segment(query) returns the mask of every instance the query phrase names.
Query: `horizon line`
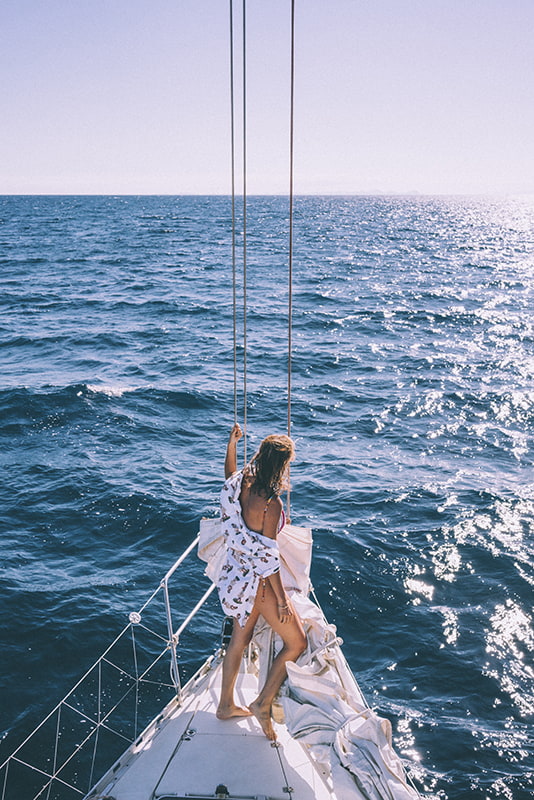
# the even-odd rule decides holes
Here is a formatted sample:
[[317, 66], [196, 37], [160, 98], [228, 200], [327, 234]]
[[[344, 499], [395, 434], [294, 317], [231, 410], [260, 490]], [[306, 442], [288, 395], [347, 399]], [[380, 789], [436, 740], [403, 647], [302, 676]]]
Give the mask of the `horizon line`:
[[[354, 192], [340, 191], [310, 192], [294, 193], [293, 198], [318, 197], [408, 197], [412, 198], [447, 197], [513, 197], [534, 195], [534, 189], [530, 190], [470, 191], [457, 192], [445, 191], [429, 192], [413, 191], [390, 191]], [[6, 198], [11, 197], [218, 197], [231, 198], [232, 194], [228, 192], [98, 192], [59, 192], [0, 192], [0, 197]], [[289, 198], [288, 193], [272, 192], [246, 194], [246, 198], [270, 197]], [[233, 196], [242, 200], [244, 196], [241, 192]]]

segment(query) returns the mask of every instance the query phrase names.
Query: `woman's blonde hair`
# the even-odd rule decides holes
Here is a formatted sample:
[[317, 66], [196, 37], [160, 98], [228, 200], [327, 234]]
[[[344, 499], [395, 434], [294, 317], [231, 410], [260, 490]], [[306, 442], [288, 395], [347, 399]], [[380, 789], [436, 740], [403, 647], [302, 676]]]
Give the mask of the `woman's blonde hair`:
[[258, 494], [263, 494], [269, 497], [280, 494], [286, 487], [287, 480], [288, 466], [294, 455], [295, 451], [294, 444], [291, 438], [285, 435], [269, 435], [262, 441], [259, 448], [245, 469], [245, 475], [251, 479], [251, 490]]

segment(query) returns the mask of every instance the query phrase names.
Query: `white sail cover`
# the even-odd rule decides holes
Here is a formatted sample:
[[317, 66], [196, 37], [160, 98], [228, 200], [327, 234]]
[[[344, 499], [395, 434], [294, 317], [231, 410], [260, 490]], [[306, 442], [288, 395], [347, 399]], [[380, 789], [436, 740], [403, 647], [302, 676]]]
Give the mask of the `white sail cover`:
[[[287, 665], [288, 678], [281, 690], [280, 706], [275, 716], [283, 715], [283, 720], [293, 738], [301, 742], [322, 773], [336, 800], [414, 800], [420, 797], [417, 791], [408, 783], [402, 763], [391, 744], [391, 724], [369, 708], [342, 653], [335, 626], [328, 624], [320, 608], [308, 599], [312, 538], [310, 529], [286, 525], [279, 535], [282, 581], [303, 623], [308, 642], [307, 649], [297, 661]], [[206, 574], [215, 582], [224, 559], [224, 541], [218, 519], [202, 520], [200, 530], [199, 557], [207, 563]], [[282, 643], [260, 616], [253, 639], [260, 651], [259, 686], [263, 685], [272, 658]]]
[[[310, 589], [310, 570], [312, 547], [312, 537], [310, 529], [286, 524], [277, 537], [280, 551], [281, 571], [282, 582], [288, 591], [298, 591], [307, 595]], [[198, 558], [208, 563], [204, 573], [216, 584], [225, 558], [225, 551], [226, 543], [222, 531], [220, 518], [203, 518], [200, 523], [200, 538], [198, 548]]]

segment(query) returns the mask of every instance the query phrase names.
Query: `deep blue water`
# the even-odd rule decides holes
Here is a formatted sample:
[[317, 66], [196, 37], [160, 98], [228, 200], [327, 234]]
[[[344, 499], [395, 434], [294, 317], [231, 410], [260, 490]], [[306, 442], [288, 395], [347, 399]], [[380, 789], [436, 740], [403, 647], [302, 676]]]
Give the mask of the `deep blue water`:
[[[313, 580], [321, 605], [344, 639], [344, 651], [369, 701], [392, 720], [397, 750], [410, 761], [418, 788], [442, 799], [530, 798], [534, 771], [532, 725], [534, 713], [533, 554], [534, 487], [532, 463], [533, 408], [534, 202], [530, 199], [309, 197], [296, 199], [292, 432], [297, 444], [292, 496], [292, 519], [314, 530]], [[215, 513], [227, 434], [233, 418], [233, 370], [230, 200], [222, 197], [0, 197], [1, 499], [0, 729], [2, 758], [54, 706], [122, 628], [129, 610], [139, 607], [196, 532], [201, 515]], [[250, 450], [269, 432], [286, 430], [287, 199], [250, 198], [248, 213], [248, 437]], [[214, 637], [207, 626], [208, 651]]]

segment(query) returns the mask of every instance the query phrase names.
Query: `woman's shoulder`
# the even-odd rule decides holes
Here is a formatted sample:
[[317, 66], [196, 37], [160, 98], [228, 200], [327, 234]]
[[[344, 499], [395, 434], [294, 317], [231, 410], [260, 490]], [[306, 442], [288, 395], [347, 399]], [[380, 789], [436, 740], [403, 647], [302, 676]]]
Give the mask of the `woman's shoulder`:
[[225, 477], [225, 483], [234, 482], [239, 479], [243, 479], [243, 470], [237, 470]]
[[279, 496], [275, 495], [269, 501], [265, 511], [263, 531], [264, 535], [270, 538], [275, 539], [279, 530], [279, 523], [283, 510], [283, 504]]
[[270, 496], [272, 497], [268, 500], [268, 507], [267, 514], [269, 509], [276, 510], [278, 514], [282, 511], [283, 507], [283, 503], [279, 495], [274, 495]]

